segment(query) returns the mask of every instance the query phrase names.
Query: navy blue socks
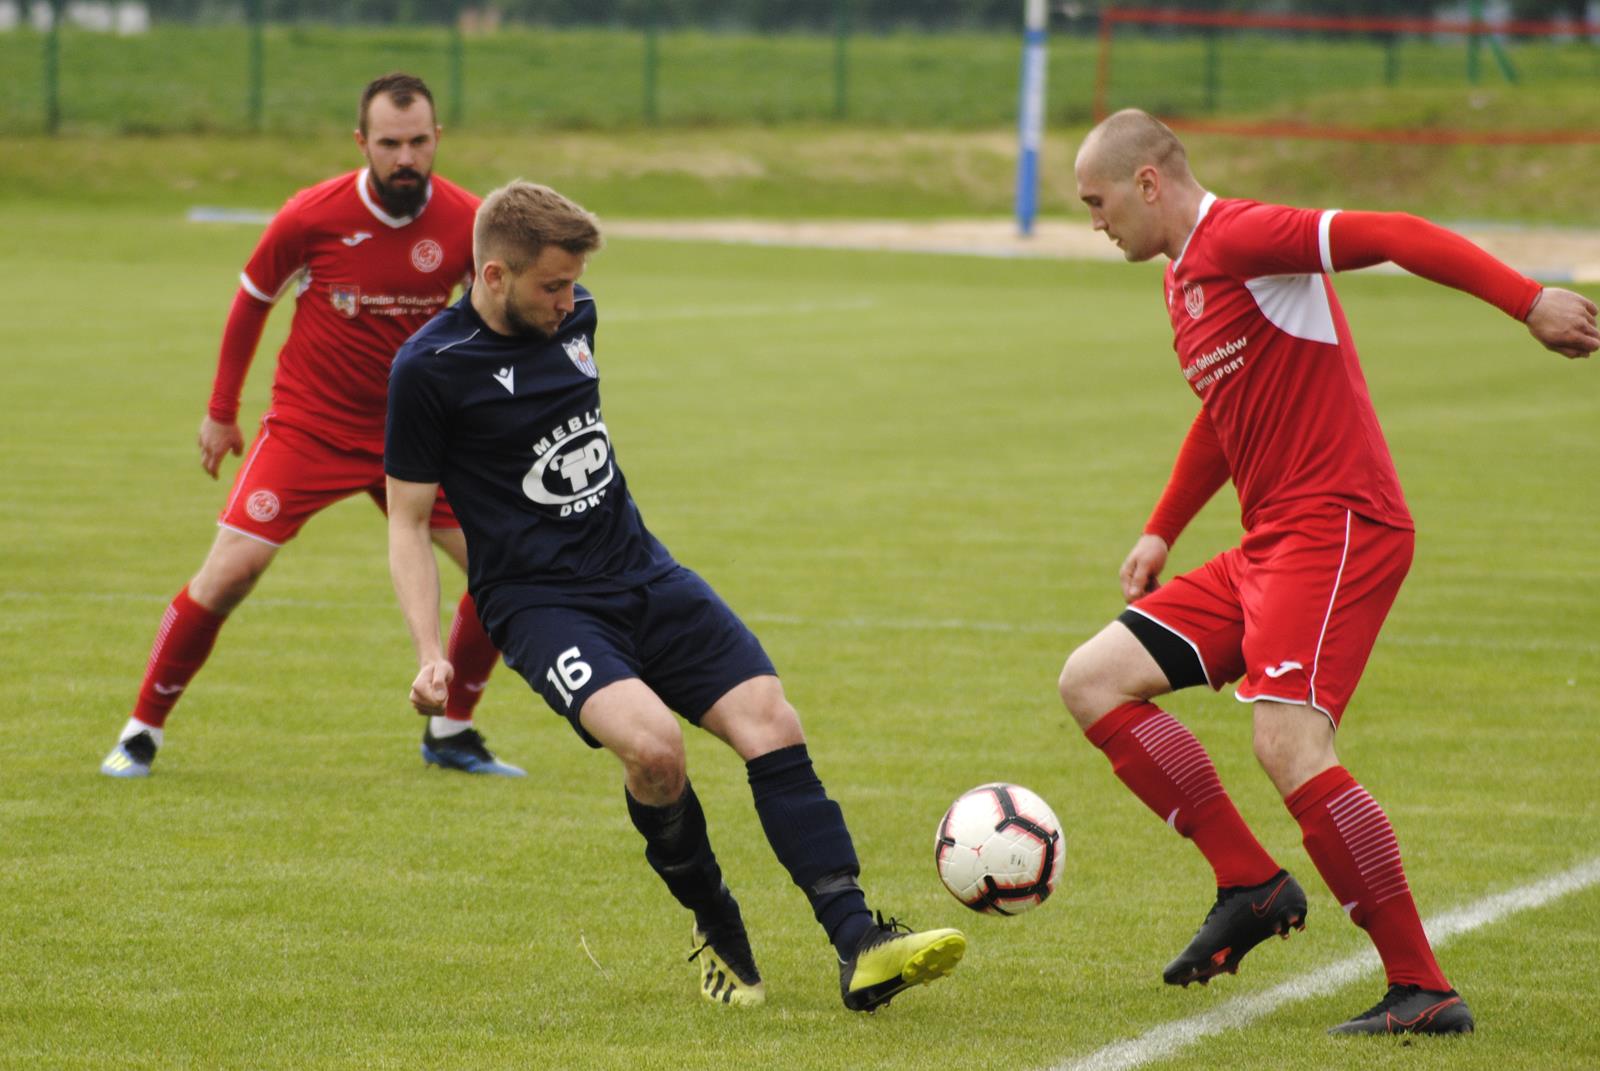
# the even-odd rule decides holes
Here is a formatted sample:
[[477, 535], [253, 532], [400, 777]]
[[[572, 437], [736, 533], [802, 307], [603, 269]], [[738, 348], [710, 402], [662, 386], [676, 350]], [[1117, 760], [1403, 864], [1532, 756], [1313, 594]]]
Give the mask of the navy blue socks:
[[686, 782], [683, 796], [676, 802], [661, 808], [644, 804], [625, 791], [630, 819], [646, 840], [646, 859], [677, 900], [695, 914], [697, 924], [703, 930], [732, 915], [737, 918], [738, 906], [723, 883], [720, 867], [710, 845], [703, 811], [690, 783]]
[[849, 958], [873, 923], [865, 898], [855, 879], [861, 870], [839, 806], [829, 798], [815, 772], [804, 742], [770, 752], [747, 762], [748, 777], [760, 821], [777, 858], [809, 900], [816, 918], [842, 958]]

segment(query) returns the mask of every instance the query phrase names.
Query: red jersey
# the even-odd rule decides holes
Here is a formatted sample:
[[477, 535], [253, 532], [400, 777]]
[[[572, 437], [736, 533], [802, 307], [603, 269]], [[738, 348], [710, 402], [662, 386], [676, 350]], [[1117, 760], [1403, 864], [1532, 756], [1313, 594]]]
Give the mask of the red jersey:
[[1166, 269], [1166, 294], [1180, 367], [1214, 428], [1238, 493], [1244, 526], [1250, 530], [1318, 505], [1336, 504], [1376, 522], [1404, 529], [1413, 528], [1394, 465], [1377, 420], [1350, 333], [1327, 273], [1334, 271], [1327, 234], [1334, 211], [1304, 210], [1205, 195], [1196, 226], [1182, 252]]
[[[412, 217], [392, 217], [371, 194], [366, 168], [296, 192], [270, 223], [241, 275], [242, 288], [258, 301], [271, 303], [293, 284], [297, 303], [289, 334], [279, 354], [269, 415], [279, 422], [299, 427], [340, 448], [382, 454], [389, 368], [398, 347], [446, 304], [456, 286], [471, 277], [473, 220], [480, 199], [460, 187], [434, 175], [423, 207]], [[234, 369], [219, 369], [219, 383]]]

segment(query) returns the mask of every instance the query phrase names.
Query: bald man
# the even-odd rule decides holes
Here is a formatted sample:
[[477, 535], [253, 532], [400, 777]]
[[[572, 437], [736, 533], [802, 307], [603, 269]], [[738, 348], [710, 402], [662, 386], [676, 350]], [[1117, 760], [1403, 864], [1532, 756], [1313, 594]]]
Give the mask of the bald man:
[[[1433, 956], [1407, 883], [1395, 836], [1383, 809], [1337, 760], [1335, 731], [1413, 556], [1413, 525], [1329, 274], [1386, 262], [1476, 296], [1524, 323], [1541, 345], [1572, 359], [1600, 349], [1595, 303], [1570, 291], [1541, 287], [1454, 233], [1406, 214], [1304, 210], [1214, 196], [1197, 183], [1180, 139], [1151, 115], [1129, 108], [1091, 130], [1076, 157], [1076, 187], [1094, 222], [1133, 262], [1166, 255], [1165, 295], [1181, 371], [1201, 403], [1165, 490], [1119, 572], [1127, 610], [1069, 656], [1058, 680], [1062, 699], [1091, 742], [1107, 755], [1117, 776], [1152, 810], [1199, 849], [1215, 871], [1217, 899], [1192, 942], [1164, 971], [1165, 983], [1184, 986], [1234, 971], [1254, 945], [1304, 927], [1308, 902], [1300, 885], [1259, 843], [1230, 800], [1199, 740], [1150, 700], [1180, 688], [1237, 682], [1235, 697], [1252, 706], [1254, 753], [1300, 826], [1307, 854], [1350, 917], [1375, 942], [1389, 986], [1378, 1005], [1331, 1029], [1331, 1033], [1470, 1033], [1475, 1021]], [[1187, 574], [1159, 583], [1171, 546], [1204, 504], [1230, 479], [1238, 490], [1245, 533], [1240, 543]]]

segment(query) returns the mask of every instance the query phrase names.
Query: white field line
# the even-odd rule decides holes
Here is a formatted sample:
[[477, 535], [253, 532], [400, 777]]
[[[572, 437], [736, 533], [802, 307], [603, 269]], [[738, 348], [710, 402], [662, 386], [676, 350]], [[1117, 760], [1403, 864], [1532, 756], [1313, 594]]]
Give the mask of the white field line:
[[[1087, 635], [1086, 627], [1059, 622], [1001, 622], [961, 619], [844, 617], [840, 618], [812, 618], [799, 615], [754, 612], [739, 614], [748, 622], [761, 625], [866, 631], [911, 631], [1025, 634]], [[13, 590], [0, 592], [0, 604], [32, 602], [64, 602], [163, 605], [171, 601], [171, 594], [117, 593], [79, 593], [67, 594], [38, 591]], [[398, 609], [392, 600], [371, 599], [335, 600], [264, 596], [249, 598], [249, 605], [294, 610], [349, 610]], [[1498, 644], [1496, 649], [1505, 649], [1505, 644]], [[442, 609], [451, 609], [442, 603]]]
[[[1131, 1071], [1153, 1061], [1170, 1057], [1206, 1037], [1247, 1026], [1286, 1005], [1335, 992], [1381, 966], [1375, 952], [1370, 950], [1330, 964], [1302, 978], [1276, 986], [1264, 992], [1231, 1000], [1199, 1015], [1162, 1024], [1133, 1039], [1113, 1043], [1079, 1058], [1055, 1065], [1050, 1071]], [[1467, 906], [1439, 915], [1426, 923], [1427, 934], [1435, 947], [1516, 913], [1533, 909], [1600, 883], [1600, 856], [1540, 881], [1485, 898]]]
[[[867, 632], [918, 632], [1017, 635], [1053, 635], [1082, 640], [1092, 635], [1104, 621], [999, 621], [957, 618], [884, 617], [852, 616], [830, 618], [756, 611], [739, 613], [751, 625]], [[1420, 648], [1479, 649], [1487, 651], [1529, 653], [1554, 652], [1579, 656], [1593, 656], [1600, 652], [1600, 643], [1584, 637], [1569, 639], [1520, 639], [1504, 636], [1396, 634], [1383, 637], [1385, 646]], [[115, 603], [163, 605], [170, 601], [171, 594], [111, 593], [72, 593], [14, 590], [0, 592], [0, 605], [37, 602]], [[340, 600], [263, 596], [249, 598], [250, 606], [297, 610], [396, 610], [393, 600], [371, 599]]]
[[[1009, 218], [906, 220], [858, 219], [832, 220], [751, 220], [722, 218], [699, 220], [607, 220], [606, 232], [614, 237], [790, 248], [806, 248], [1020, 259], [1066, 259], [1116, 262], [1123, 257], [1107, 239], [1091, 230], [1087, 219], [1075, 214], [1068, 218], [1039, 220], [1031, 237], [1022, 238]], [[1592, 229], [1466, 223], [1450, 226], [1517, 269], [1546, 283], [1600, 283], [1600, 260]], [[185, 214], [190, 223], [261, 226], [271, 219], [271, 211], [196, 205]]]
[[733, 304], [713, 306], [693, 306], [656, 310], [624, 309], [603, 314], [601, 323], [630, 322], [648, 322], [784, 316], [866, 310], [876, 306], [877, 302], [871, 298], [841, 300], [758, 304]]

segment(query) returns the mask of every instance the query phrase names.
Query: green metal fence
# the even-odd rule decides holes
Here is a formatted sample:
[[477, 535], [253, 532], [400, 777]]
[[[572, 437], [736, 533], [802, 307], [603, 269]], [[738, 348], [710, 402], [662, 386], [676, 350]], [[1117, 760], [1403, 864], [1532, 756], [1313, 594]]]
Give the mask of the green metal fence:
[[[656, 124], [835, 122], [976, 126], [1008, 122], [1013, 114], [1020, 35], [992, 32], [866, 34], [853, 31], [846, 12], [829, 31], [770, 34], [662, 26], [571, 28], [506, 27], [478, 33], [458, 25], [342, 26], [252, 21], [229, 24], [159, 24], [140, 35], [120, 37], [65, 26], [43, 33], [27, 28], [0, 33], [0, 132], [297, 132], [353, 123], [354, 97], [365, 81], [388, 70], [411, 70], [430, 81], [446, 125], [471, 128], [598, 127]], [[1092, 43], [1083, 37], [1074, 43], [1078, 56], [1059, 87], [1086, 103]]]
[[[63, 24], [0, 30], [0, 132], [73, 134], [198, 132], [298, 134], [353, 125], [357, 88], [377, 74], [396, 69], [418, 73], [433, 85], [444, 124], [482, 130], [844, 121], [891, 126], [1002, 126], [1014, 122], [1020, 46], [1020, 1], [1017, 27], [891, 29], [864, 19], [872, 0], [810, 0], [808, 27], [778, 31], [686, 23], [665, 0], [631, 0], [630, 17], [601, 25], [498, 24], [453, 2], [428, 8], [454, 17], [385, 25], [269, 17], [285, 0], [235, 0], [243, 6], [207, 18], [155, 19], [145, 32], [121, 36]], [[1461, 88], [1482, 73], [1467, 40], [1426, 35], [1290, 35], [1163, 29], [1117, 32], [1112, 99], [1171, 114], [1250, 113], [1366, 89]], [[1057, 13], [1051, 28], [1047, 115], [1052, 123], [1085, 121], [1093, 110], [1098, 21], [1090, 14], [1071, 20]], [[1600, 80], [1600, 51], [1580, 39], [1493, 41], [1494, 72], [1514, 69], [1532, 93], [1553, 87], [1591, 94]]]

